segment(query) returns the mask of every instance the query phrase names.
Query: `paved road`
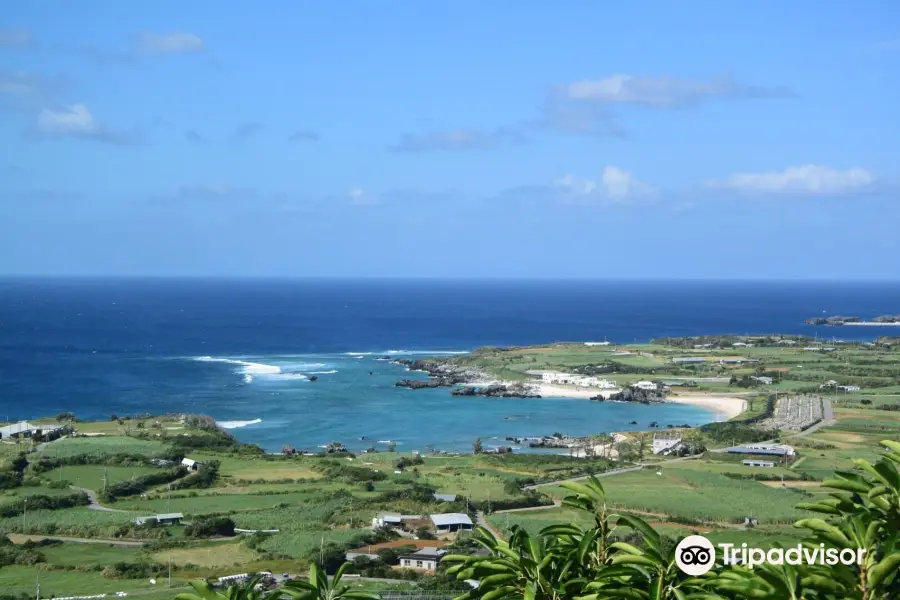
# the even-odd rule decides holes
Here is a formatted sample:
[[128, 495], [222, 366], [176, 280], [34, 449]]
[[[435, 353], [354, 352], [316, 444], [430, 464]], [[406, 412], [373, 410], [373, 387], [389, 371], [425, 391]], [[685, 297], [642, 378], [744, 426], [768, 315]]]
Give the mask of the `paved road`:
[[133, 511], [115, 509], [103, 506], [99, 504], [97, 494], [92, 490], [71, 486], [76, 490], [84, 492], [89, 498], [90, 504], [87, 508], [94, 510], [118, 513], [128, 513]]
[[10, 534], [9, 537], [14, 543], [21, 543], [27, 541], [40, 541], [46, 539], [68, 542], [94, 544], [108, 544], [117, 546], [140, 547], [144, 545], [143, 541], [123, 540], [114, 540], [100, 539], [80, 538], [59, 536], [43, 535], [17, 534]]

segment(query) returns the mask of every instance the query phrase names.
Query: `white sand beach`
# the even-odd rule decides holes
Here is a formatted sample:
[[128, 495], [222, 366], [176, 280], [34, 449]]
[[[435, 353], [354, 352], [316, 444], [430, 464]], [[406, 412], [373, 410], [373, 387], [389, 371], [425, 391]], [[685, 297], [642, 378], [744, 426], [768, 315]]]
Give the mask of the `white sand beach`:
[[722, 420], [727, 420], [735, 417], [742, 413], [746, 409], [747, 405], [746, 400], [741, 398], [698, 393], [683, 393], [676, 395], [669, 395], [665, 401], [669, 402], [683, 404], [688, 404], [714, 410]]
[[[699, 393], [681, 393], [667, 396], [667, 402], [692, 405], [714, 410], [721, 420], [728, 420], [742, 413], [746, 408], [746, 400], [741, 398]], [[602, 390], [569, 385], [537, 383], [530, 386], [534, 391], [544, 397], [591, 398], [599, 394], [607, 397], [620, 390]]]

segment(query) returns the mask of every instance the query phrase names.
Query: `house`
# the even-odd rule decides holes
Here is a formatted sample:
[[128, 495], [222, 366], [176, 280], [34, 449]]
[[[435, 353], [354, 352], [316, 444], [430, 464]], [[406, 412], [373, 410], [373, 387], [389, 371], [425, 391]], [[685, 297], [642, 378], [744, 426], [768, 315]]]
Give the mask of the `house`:
[[586, 346], [608, 346], [612, 343], [608, 341], [605, 341], [601, 342], [584, 342], [585, 347]]
[[543, 372], [541, 375], [541, 380], [546, 383], [568, 385], [574, 385], [584, 387], [597, 387], [603, 389], [612, 389], [616, 387], [616, 382], [604, 379], [600, 379], [594, 376], [587, 376], [555, 372]]
[[788, 339], [782, 339], [778, 341], [775, 343], [782, 345], [795, 345], [798, 343], [794, 340]]
[[678, 436], [654, 435], [652, 443], [652, 453], [655, 455], [661, 454], [665, 455], [679, 450], [682, 446], [682, 437]]
[[706, 362], [706, 359], [702, 357], [677, 357], [672, 359], [672, 362], [676, 364], [689, 364], [702, 363]]
[[828, 380], [819, 386], [820, 389], [827, 388], [835, 388], [838, 386], [838, 382], [834, 380]]
[[455, 502], [457, 498], [457, 494], [450, 494], [434, 493], [433, 496], [434, 499], [441, 502]]
[[184, 517], [182, 513], [166, 513], [164, 514], [159, 514], [151, 516], [139, 517], [134, 520], [135, 524], [140, 526], [147, 524], [151, 521], [155, 521], [159, 525], [175, 525], [180, 524]]
[[199, 469], [202, 465], [202, 463], [186, 457], [180, 462], [182, 466], [190, 470], [195, 471]]
[[631, 383], [631, 387], [643, 390], [657, 390], [657, 384], [653, 382], [649, 381], [639, 381], [632, 384]]
[[720, 361], [721, 364], [726, 365], [739, 365], [755, 363], [759, 363], [761, 361], [759, 359], [739, 358], [725, 358]]
[[472, 521], [468, 515], [459, 513], [449, 513], [445, 514], [440, 514], [430, 515], [430, 519], [436, 531], [440, 533], [446, 533], [473, 529], [474, 525]]
[[26, 421], [20, 421], [20, 422], [8, 425], [0, 428], [0, 439], [4, 440], [9, 439], [30, 438], [36, 435], [42, 435], [55, 433], [64, 429], [64, 425], [52, 424], [30, 423]]
[[775, 467], [775, 463], [770, 461], [754, 460], [743, 460], [742, 463], [744, 466], [755, 467]]
[[765, 385], [770, 385], [774, 382], [772, 377], [764, 376], [751, 376], [751, 379], [756, 381]]
[[424, 571], [435, 571], [441, 558], [447, 551], [439, 548], [431, 547], [425, 547], [411, 554], [401, 555], [399, 558], [401, 568], [405, 568]]
[[852, 385], [840, 385], [836, 387], [838, 388], [837, 389], [847, 392], [851, 392], [860, 391], [861, 387], [860, 386]]
[[736, 342], [732, 344], [732, 347], [747, 347], [748, 345], [747, 343], [741, 342]]
[[738, 454], [777, 455], [775, 456], [791, 457], [795, 455], [795, 449], [790, 446], [782, 444], [747, 444], [745, 445], [732, 447], [727, 449], [727, 453]]
[[424, 548], [430, 547], [435, 548], [443, 548], [450, 543], [443, 540], [422, 540], [400, 539], [370, 545], [347, 551], [345, 557], [347, 561], [352, 561], [359, 557], [366, 557], [372, 560], [379, 558], [378, 553], [379, 550], [389, 549], [406, 552], [407, 554], [411, 554]]

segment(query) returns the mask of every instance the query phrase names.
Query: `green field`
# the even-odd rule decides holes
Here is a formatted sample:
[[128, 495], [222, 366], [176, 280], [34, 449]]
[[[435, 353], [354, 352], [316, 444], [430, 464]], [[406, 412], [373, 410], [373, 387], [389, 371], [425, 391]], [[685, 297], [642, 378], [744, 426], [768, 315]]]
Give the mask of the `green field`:
[[74, 466], [66, 466], [43, 473], [41, 477], [49, 481], [67, 480], [76, 487], [94, 490], [102, 490], [104, 486], [104, 477], [106, 477], [106, 485], [111, 485], [157, 471], [159, 470], [152, 467], [143, 467], [139, 466], [131, 467], [108, 466], [98, 465], [78, 465]]
[[141, 439], [132, 437], [84, 437], [64, 438], [48, 444], [39, 455], [51, 457], [64, 457], [84, 454], [95, 456], [119, 453], [138, 454], [149, 456], [158, 455], [165, 451], [166, 446], [162, 441]]

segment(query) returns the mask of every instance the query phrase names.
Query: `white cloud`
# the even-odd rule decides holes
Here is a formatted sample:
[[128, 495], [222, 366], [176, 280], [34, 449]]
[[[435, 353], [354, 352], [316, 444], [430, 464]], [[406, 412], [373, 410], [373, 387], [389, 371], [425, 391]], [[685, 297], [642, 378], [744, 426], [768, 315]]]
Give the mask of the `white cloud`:
[[25, 48], [31, 46], [34, 42], [34, 38], [30, 31], [23, 29], [11, 29], [0, 29], [0, 47], [11, 48]]
[[37, 116], [37, 132], [50, 136], [67, 136], [82, 139], [87, 139], [116, 144], [129, 144], [135, 141], [133, 136], [111, 130], [96, 120], [85, 104], [76, 104], [58, 109], [43, 108]]
[[651, 76], [615, 74], [596, 80], [582, 80], [562, 86], [559, 93], [563, 98], [574, 101], [590, 101], [607, 104], [628, 104], [655, 107], [674, 107], [697, 103], [713, 98], [756, 97], [782, 97], [790, 94], [785, 88], [768, 88], [742, 85], [735, 81], [731, 75], [727, 74], [706, 79], [691, 79], [666, 76]]
[[63, 108], [59, 110], [43, 109], [38, 116], [38, 127], [40, 131], [47, 134], [85, 136], [97, 133], [99, 126], [87, 108], [84, 104], [76, 104], [67, 108]]
[[197, 52], [204, 50], [205, 46], [204, 41], [198, 36], [194, 34], [183, 32], [174, 32], [163, 34], [158, 34], [147, 32], [139, 34], [138, 40], [140, 49], [146, 53], [157, 54], [179, 54]]
[[565, 193], [568, 198], [589, 197], [599, 197], [615, 201], [625, 201], [654, 196], [657, 192], [654, 187], [637, 179], [632, 173], [608, 164], [604, 169], [600, 181], [590, 180], [582, 180], [568, 174], [554, 181], [553, 186]]
[[748, 193], [827, 195], [845, 193], [860, 190], [871, 186], [875, 181], [875, 175], [866, 169], [855, 167], [843, 170], [808, 164], [806, 165], [789, 167], [782, 171], [777, 171], [750, 173], [736, 173], [725, 180], [715, 180], [708, 182], [709, 187], [721, 188]]

